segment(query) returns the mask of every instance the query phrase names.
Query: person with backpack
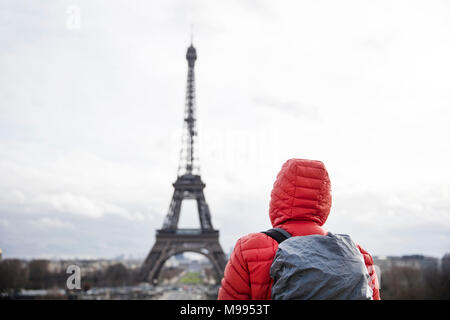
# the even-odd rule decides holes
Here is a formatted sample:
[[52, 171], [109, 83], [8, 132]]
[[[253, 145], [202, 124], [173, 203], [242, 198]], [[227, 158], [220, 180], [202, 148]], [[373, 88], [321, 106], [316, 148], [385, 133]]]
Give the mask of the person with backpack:
[[380, 299], [379, 286], [371, 255], [360, 246], [354, 243], [348, 235], [333, 234], [323, 228], [331, 209], [331, 184], [326, 168], [321, 161], [301, 159], [290, 159], [284, 163], [275, 181], [271, 195], [269, 214], [273, 229], [257, 233], [252, 233], [240, 238], [237, 242], [226, 266], [218, 295], [218, 300], [258, 300], [281, 299], [291, 300], [312, 299]]

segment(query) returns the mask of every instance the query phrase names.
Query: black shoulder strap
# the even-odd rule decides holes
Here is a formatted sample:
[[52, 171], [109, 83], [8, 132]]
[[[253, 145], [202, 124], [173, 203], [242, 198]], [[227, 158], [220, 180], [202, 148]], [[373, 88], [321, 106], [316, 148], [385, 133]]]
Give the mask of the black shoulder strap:
[[288, 233], [288, 232], [282, 229], [278, 228], [273, 228], [262, 232], [275, 240], [279, 243], [280, 243], [292, 236]]

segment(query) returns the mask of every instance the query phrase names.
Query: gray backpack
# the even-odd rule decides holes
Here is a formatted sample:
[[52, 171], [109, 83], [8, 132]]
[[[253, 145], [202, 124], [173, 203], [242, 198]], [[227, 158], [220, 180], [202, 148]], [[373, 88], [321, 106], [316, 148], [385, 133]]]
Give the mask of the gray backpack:
[[307, 300], [311, 299], [330, 300], [367, 300], [372, 299], [372, 290], [369, 286], [369, 275], [361, 253], [348, 235], [328, 233], [326, 236], [320, 235], [296, 236], [292, 237], [288, 232], [282, 229], [276, 228], [263, 232], [277, 241], [279, 245], [270, 270], [270, 275], [274, 280], [272, 291], [272, 300]]

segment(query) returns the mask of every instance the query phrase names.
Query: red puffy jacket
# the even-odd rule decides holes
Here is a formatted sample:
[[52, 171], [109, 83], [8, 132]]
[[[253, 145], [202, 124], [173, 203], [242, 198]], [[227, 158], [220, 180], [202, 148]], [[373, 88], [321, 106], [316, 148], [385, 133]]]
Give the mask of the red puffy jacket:
[[[299, 236], [315, 234], [326, 235], [327, 231], [322, 226], [327, 219], [331, 206], [331, 186], [327, 171], [323, 163], [318, 161], [299, 159], [291, 159], [284, 163], [277, 177], [272, 190], [269, 213], [273, 228], [281, 228], [287, 231], [293, 236]], [[224, 300], [264, 300], [271, 299], [271, 290], [273, 282], [269, 273], [271, 265], [278, 247], [278, 243], [270, 237], [262, 233], [253, 233], [240, 238], [237, 242], [225, 269], [218, 298]], [[373, 291], [373, 299], [380, 300], [379, 288], [372, 258], [369, 253], [357, 245], [363, 257], [370, 276], [369, 284]]]

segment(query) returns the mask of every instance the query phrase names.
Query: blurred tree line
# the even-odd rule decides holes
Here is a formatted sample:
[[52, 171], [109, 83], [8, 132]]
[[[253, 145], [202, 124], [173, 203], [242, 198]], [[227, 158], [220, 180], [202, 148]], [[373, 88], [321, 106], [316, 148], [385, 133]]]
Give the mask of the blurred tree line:
[[[64, 270], [57, 272], [51, 272], [49, 269], [49, 260], [33, 260], [29, 262], [13, 259], [0, 260], [0, 292], [4, 291], [24, 289], [36, 289], [65, 288], [67, 279], [70, 275]], [[109, 266], [103, 270], [94, 271], [83, 275], [81, 283], [83, 290], [87, 290], [93, 287], [112, 287], [138, 284], [138, 270], [127, 269], [123, 264], [118, 263]]]
[[184, 270], [184, 268], [178, 267], [167, 267], [162, 269], [160, 273], [159, 280], [161, 283], [165, 281], [163, 280], [170, 280], [180, 275]]
[[[387, 270], [384, 270], [381, 275], [381, 298], [386, 300], [395, 299], [450, 299], [450, 268], [436, 269], [421, 269], [395, 266]], [[36, 289], [65, 288], [68, 275], [64, 269], [58, 272], [50, 272], [48, 260], [33, 260], [28, 262], [15, 259], [0, 260], [0, 292], [4, 292], [25, 289]], [[138, 275], [139, 269], [129, 269], [120, 262], [109, 266], [104, 269], [91, 272], [83, 275], [81, 283], [83, 291], [94, 287], [111, 287], [135, 285], [139, 283]], [[159, 280], [174, 278], [182, 273], [184, 269], [177, 267], [171, 267], [162, 269]], [[213, 269], [205, 271], [209, 276], [213, 276]]]
[[[70, 275], [64, 270], [53, 272], [49, 270], [50, 260], [36, 260], [26, 261], [15, 259], [8, 259], [4, 260], [0, 260], [0, 292], [24, 289], [41, 289], [60, 288], [65, 289], [67, 279]], [[93, 271], [82, 275], [81, 281], [82, 289], [87, 290], [94, 287], [113, 287], [137, 285], [140, 281], [138, 275], [139, 269], [130, 269], [121, 263], [116, 263], [105, 268], [105, 269]], [[160, 281], [169, 280], [181, 274], [185, 269], [178, 267], [166, 267], [161, 270], [160, 275]]]
[[426, 299], [441, 300], [446, 299], [450, 299], [450, 269], [437, 270], [432, 268], [426, 269], [420, 269], [409, 267], [395, 266], [381, 273], [381, 292], [380, 290], [381, 299], [389, 300], [394, 299], [399, 300]]

